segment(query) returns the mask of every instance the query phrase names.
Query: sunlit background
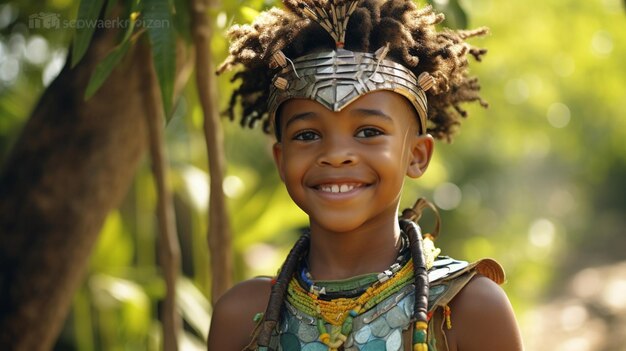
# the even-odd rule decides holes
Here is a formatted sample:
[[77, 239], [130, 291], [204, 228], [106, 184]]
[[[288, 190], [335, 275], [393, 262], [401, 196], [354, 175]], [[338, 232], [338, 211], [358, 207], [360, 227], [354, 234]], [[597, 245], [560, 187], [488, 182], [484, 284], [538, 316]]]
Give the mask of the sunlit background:
[[[472, 27], [487, 25], [492, 34], [471, 43], [490, 49], [483, 62], [471, 65], [472, 74], [479, 75], [489, 110], [469, 106], [470, 115], [452, 144], [439, 143], [431, 166], [424, 178], [407, 183], [403, 204], [409, 206], [419, 195], [432, 199], [441, 209], [443, 224], [439, 245], [444, 253], [467, 261], [492, 256], [505, 266], [509, 279], [504, 286], [516, 310], [528, 350], [586, 351], [597, 350], [626, 350], [626, 117], [626, 10], [621, 0], [561, 1], [517, 1], [469, 0], [460, 2]], [[83, 284], [76, 297], [56, 350], [156, 350], [161, 338], [156, 303], [165, 293], [156, 262], [155, 194], [148, 162], [144, 162], [122, 206], [108, 216]], [[269, 139], [259, 131], [241, 130], [238, 125], [225, 121], [228, 170], [223, 186], [231, 207], [237, 279], [274, 274], [307, 218], [291, 202], [272, 166]], [[179, 306], [186, 320], [185, 349], [204, 349], [210, 317], [208, 298], [211, 280], [206, 245], [208, 178], [201, 112], [192, 83], [178, 103], [166, 129], [185, 279], [180, 283]], [[0, 6], [0, 162], [4, 159], [38, 98], [63, 67], [71, 38], [72, 28], [35, 28], [28, 19], [54, 15], [62, 21], [76, 18], [77, 2], [66, 0], [4, 2]], [[247, 21], [273, 1], [226, 1], [212, 16], [221, 31], [234, 22]], [[217, 61], [224, 59], [227, 45], [221, 32], [213, 42], [213, 52]], [[232, 86], [227, 75], [220, 77], [220, 98], [225, 107]], [[443, 9], [450, 5], [446, 0], [435, 3]], [[427, 220], [423, 225], [427, 230], [432, 224]]]

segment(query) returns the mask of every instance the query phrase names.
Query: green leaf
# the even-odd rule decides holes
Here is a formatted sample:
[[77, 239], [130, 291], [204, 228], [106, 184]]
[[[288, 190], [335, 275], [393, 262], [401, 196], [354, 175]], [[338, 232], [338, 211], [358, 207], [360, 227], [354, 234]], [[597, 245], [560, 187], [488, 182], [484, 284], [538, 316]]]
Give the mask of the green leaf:
[[464, 29], [468, 28], [468, 17], [465, 11], [458, 0], [450, 0], [449, 5], [449, 13], [452, 13], [454, 20], [454, 24], [455, 28]]
[[449, 28], [458, 29], [464, 29], [468, 27], [468, 16], [458, 0], [450, 0], [446, 3], [442, 4], [433, 0], [428, 0], [428, 3], [437, 11], [443, 12], [445, 16], [444, 26]]
[[104, 0], [82, 0], [79, 6], [76, 24], [77, 25], [72, 48], [72, 62], [71, 67], [74, 67], [82, 58], [86, 52], [96, 27], [96, 22], [98, 19], [99, 15], [104, 3]]
[[112, 71], [125, 55], [129, 48], [131, 43], [129, 39], [119, 45], [98, 64], [92, 74], [84, 95], [85, 100], [89, 99], [102, 85], [106, 80]]
[[[125, 16], [128, 18], [133, 19], [133, 14], [139, 15], [141, 10], [141, 5], [140, 0], [127, 0], [129, 1], [124, 1], [120, 4], [122, 7], [122, 11], [120, 11], [124, 14], [121, 16]], [[115, 0], [106, 0], [109, 1], [115, 2]]]
[[113, 10], [116, 6], [118, 3], [118, 1], [116, 0], [105, 0], [106, 2], [105, 10], [104, 14], [104, 18], [109, 18]]
[[125, 55], [129, 48], [131, 43], [131, 36], [134, 30], [137, 21], [135, 16], [131, 12], [130, 19], [130, 24], [120, 44], [99, 63], [92, 74], [84, 95], [85, 100], [90, 98], [101, 86], [106, 80], [112, 71]]
[[150, 40], [154, 65], [161, 91], [162, 99], [166, 117], [171, 111], [175, 75], [176, 51], [176, 36], [171, 11], [170, 3], [166, 0], [145, 0], [142, 25], [147, 30]]
[[188, 0], [174, 0], [175, 11], [175, 15], [173, 16], [174, 24], [176, 31], [184, 38], [186, 42], [191, 43], [192, 39], [190, 31], [191, 25], [189, 2]]

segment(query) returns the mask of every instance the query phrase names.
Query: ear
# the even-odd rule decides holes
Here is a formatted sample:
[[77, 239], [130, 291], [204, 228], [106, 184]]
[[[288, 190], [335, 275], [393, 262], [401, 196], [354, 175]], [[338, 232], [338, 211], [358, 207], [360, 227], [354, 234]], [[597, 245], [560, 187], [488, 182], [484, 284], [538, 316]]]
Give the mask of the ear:
[[416, 137], [413, 142], [411, 150], [410, 161], [407, 171], [407, 175], [412, 178], [418, 178], [423, 175], [427, 168], [431, 159], [434, 148], [434, 140], [432, 136], [428, 134], [424, 134]]
[[282, 145], [283, 144], [279, 142], [275, 142], [273, 146], [272, 150], [275, 163], [280, 177], [283, 182], [284, 182], [285, 178], [283, 169], [282, 154], [283, 150]]

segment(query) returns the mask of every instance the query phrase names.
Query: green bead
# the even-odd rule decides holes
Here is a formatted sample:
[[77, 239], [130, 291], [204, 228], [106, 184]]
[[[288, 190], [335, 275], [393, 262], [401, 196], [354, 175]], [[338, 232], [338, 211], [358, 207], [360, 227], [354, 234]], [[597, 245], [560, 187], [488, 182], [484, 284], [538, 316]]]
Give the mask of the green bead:
[[257, 312], [253, 318], [253, 320], [256, 324], [257, 323], [263, 318], [264, 314], [263, 312], [259, 312], [258, 314]]
[[352, 330], [353, 324], [353, 317], [349, 316], [348, 316], [345, 320], [342, 325], [341, 333], [346, 336], [350, 334]]
[[341, 333], [341, 327], [333, 325], [331, 325], [330, 336], [332, 341], [336, 340], [339, 334], [340, 335]]
[[425, 330], [414, 330], [413, 335], [413, 343], [425, 343], [427, 334]]
[[321, 319], [317, 319], [317, 327], [320, 334], [327, 333], [325, 325], [322, 319], [320, 318]]

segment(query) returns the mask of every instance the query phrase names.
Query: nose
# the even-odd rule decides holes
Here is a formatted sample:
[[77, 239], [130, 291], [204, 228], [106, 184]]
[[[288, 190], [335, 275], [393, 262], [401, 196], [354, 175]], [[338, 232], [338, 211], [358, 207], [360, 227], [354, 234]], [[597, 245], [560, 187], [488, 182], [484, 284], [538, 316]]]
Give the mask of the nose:
[[346, 140], [346, 138], [340, 137], [335, 137], [331, 138], [325, 138], [323, 148], [318, 158], [318, 165], [324, 166], [341, 167], [339, 166], [349, 165], [357, 163], [358, 158], [351, 145], [351, 140]]

